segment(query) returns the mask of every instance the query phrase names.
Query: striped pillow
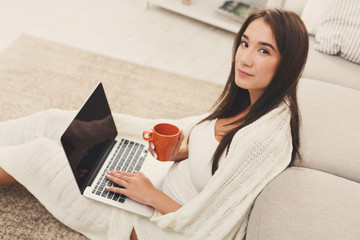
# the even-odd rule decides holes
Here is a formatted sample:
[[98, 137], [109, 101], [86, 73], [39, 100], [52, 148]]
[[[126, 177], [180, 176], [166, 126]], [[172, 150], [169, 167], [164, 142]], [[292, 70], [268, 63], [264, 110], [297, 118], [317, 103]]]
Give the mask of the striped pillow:
[[334, 55], [339, 55], [345, 59], [360, 64], [360, 0], [330, 0], [329, 4], [327, 4], [327, 8], [326, 14], [322, 21], [321, 25], [316, 33], [315, 37], [317, 42], [314, 47], [317, 50], [324, 53]]

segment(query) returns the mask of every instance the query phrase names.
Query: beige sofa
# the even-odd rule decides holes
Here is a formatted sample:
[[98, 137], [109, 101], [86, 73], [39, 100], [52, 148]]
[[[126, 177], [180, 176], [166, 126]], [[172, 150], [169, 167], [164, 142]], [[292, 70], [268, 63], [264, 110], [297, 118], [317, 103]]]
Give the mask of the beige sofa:
[[[360, 65], [346, 60], [338, 56], [331, 56], [314, 50], [315, 38], [311, 35], [309, 58], [298, 89], [299, 106], [302, 117], [301, 134], [301, 146], [300, 151], [302, 158], [267, 185], [258, 197], [253, 207], [249, 221], [246, 240], [305, 239], [309, 240], [334, 239], [348, 240], [360, 239], [360, 96]], [[306, 1], [285, 1], [285, 7], [294, 10], [301, 16]]]

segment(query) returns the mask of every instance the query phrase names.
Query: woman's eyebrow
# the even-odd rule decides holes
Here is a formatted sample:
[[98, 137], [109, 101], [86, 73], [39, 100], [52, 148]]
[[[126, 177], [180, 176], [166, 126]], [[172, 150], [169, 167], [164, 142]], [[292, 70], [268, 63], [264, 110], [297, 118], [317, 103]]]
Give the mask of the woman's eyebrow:
[[[275, 48], [273, 47], [274, 46], [269, 43], [263, 42], [259, 42], [258, 44], [265, 46], [267, 46], [271, 48], [276, 52]], [[243, 37], [248, 40], [249, 40], [249, 37], [247, 35], [243, 34], [242, 37]]]

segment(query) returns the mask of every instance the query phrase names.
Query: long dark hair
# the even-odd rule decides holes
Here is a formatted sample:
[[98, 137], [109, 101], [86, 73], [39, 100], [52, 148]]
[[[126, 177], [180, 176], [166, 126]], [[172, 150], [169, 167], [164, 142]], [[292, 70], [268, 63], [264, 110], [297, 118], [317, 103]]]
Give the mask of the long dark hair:
[[300, 118], [298, 109], [297, 98], [297, 84], [306, 62], [307, 58], [309, 42], [307, 29], [298, 15], [293, 12], [279, 9], [268, 9], [257, 11], [250, 15], [245, 21], [235, 38], [233, 49], [231, 69], [225, 88], [215, 104], [212, 112], [208, 117], [201, 121], [212, 120], [219, 118], [229, 118], [235, 116], [245, 110], [250, 104], [250, 96], [248, 90], [238, 87], [235, 83], [235, 56], [241, 41], [241, 37], [251, 22], [261, 17], [271, 28], [276, 40], [276, 44], [281, 55], [280, 63], [270, 83], [262, 95], [251, 107], [248, 113], [243, 117], [232, 123], [236, 126], [224, 135], [217, 148], [213, 156], [212, 169], [212, 174], [214, 174], [218, 168], [219, 159], [225, 150], [228, 151], [232, 140], [237, 131], [246, 126], [252, 123], [275, 108], [286, 99], [291, 113], [291, 119], [290, 121], [293, 146], [291, 164], [298, 153], [300, 144], [299, 133]]

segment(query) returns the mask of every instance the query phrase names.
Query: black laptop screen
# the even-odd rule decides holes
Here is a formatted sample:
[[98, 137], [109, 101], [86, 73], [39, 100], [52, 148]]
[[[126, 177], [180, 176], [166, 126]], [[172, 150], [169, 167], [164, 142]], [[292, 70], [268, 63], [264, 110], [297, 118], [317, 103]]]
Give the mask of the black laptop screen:
[[76, 117], [71, 123], [61, 138], [61, 141], [66, 154], [75, 177], [80, 189], [84, 189], [84, 184], [96, 167], [98, 163], [106, 151], [108, 147], [114, 140], [117, 134], [116, 128], [101, 82], [80, 110]]

